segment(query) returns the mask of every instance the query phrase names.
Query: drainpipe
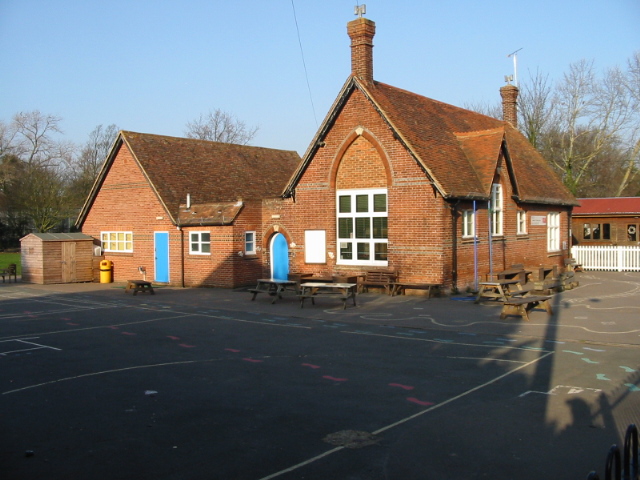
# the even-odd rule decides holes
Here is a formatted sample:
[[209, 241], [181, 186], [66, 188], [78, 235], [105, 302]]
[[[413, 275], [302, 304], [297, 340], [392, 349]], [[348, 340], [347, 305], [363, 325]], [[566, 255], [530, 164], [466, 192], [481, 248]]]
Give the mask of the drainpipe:
[[451, 206], [452, 222], [452, 291], [455, 292], [457, 291], [457, 286], [458, 274], [457, 269], [458, 265], [457, 252], [458, 245], [457, 238], [457, 221], [458, 215], [457, 206], [459, 202], [458, 200], [454, 205]]
[[181, 275], [181, 287], [185, 289], [184, 273], [185, 275], [184, 254], [184, 232], [181, 226], [179, 224], [177, 227], [180, 233], [180, 261], [181, 269], [180, 267]]
[[488, 203], [488, 234], [489, 256], [489, 265], [490, 269], [489, 273], [490, 277], [487, 281], [493, 281], [493, 266], [492, 231], [492, 215], [491, 200]]
[[473, 204], [473, 220], [474, 224], [473, 228], [474, 244], [474, 285], [475, 291], [478, 291], [478, 248], [477, 225], [477, 211], [476, 202], [474, 199]]

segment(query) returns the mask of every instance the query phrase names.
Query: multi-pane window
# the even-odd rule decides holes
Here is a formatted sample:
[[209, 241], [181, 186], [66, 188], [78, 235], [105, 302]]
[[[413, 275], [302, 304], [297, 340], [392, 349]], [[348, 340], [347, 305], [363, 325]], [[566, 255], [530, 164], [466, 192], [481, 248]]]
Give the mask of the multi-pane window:
[[133, 232], [120, 231], [122, 232], [101, 232], [101, 241], [103, 250], [107, 252], [133, 252]]
[[517, 234], [522, 235], [527, 233], [527, 218], [526, 211], [522, 210], [518, 210], [517, 213]]
[[475, 215], [473, 210], [463, 210], [462, 213], [462, 237], [473, 237], [475, 234]]
[[245, 233], [245, 254], [250, 255], [254, 255], [256, 252], [255, 231], [248, 231], [246, 232]]
[[588, 240], [611, 240], [611, 229], [609, 223], [598, 224], [592, 223], [584, 223], [583, 226], [583, 239]]
[[560, 214], [557, 212], [553, 212], [548, 214], [547, 223], [547, 231], [548, 251], [551, 252], [560, 251]]
[[499, 236], [503, 234], [503, 197], [502, 186], [499, 184], [493, 184], [491, 194], [491, 203], [492, 225], [492, 236]]
[[339, 257], [338, 264], [375, 265], [387, 265], [388, 229], [387, 196], [386, 189], [370, 189], [365, 190], [345, 190], [337, 192], [337, 208]]
[[199, 255], [210, 255], [210, 232], [190, 232], [189, 237], [189, 248], [190, 254]]

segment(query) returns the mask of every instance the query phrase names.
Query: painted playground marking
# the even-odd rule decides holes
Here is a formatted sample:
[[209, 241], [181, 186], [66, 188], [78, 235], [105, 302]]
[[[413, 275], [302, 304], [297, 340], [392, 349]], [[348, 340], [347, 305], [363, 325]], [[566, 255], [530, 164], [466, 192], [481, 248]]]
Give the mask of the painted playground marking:
[[13, 350], [9, 350], [0, 352], [0, 356], [6, 356], [10, 354], [13, 354], [26, 352], [43, 349], [49, 349], [59, 351], [62, 349], [50, 346], [44, 345], [29, 341], [30, 340], [40, 338], [38, 337], [29, 337], [31, 338], [14, 339], [10, 340], [6, 340], [0, 341], [0, 343], [5, 343], [10, 344], [10, 342], [16, 342], [21, 344], [30, 345], [32, 348], [24, 348]]

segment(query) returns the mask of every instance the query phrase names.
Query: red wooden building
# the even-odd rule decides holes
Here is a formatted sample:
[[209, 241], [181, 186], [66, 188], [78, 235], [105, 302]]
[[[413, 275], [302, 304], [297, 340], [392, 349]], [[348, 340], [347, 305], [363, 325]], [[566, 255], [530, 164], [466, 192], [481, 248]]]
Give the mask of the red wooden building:
[[619, 197], [615, 198], [584, 198], [578, 199], [581, 205], [573, 209], [572, 218], [572, 224], [573, 244], [578, 245], [610, 245], [633, 246], [640, 245], [640, 233], [638, 229], [640, 225], [640, 197]]

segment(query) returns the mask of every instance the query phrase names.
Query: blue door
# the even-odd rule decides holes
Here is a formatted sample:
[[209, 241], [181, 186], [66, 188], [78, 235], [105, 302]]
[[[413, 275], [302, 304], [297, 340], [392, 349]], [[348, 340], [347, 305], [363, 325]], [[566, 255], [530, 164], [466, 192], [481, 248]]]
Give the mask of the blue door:
[[154, 250], [155, 258], [154, 262], [155, 282], [164, 283], [169, 283], [169, 236], [168, 232], [155, 232], [154, 237], [155, 246]]
[[286, 239], [283, 235], [278, 233], [272, 238], [271, 255], [272, 278], [288, 280], [289, 268], [288, 247]]

